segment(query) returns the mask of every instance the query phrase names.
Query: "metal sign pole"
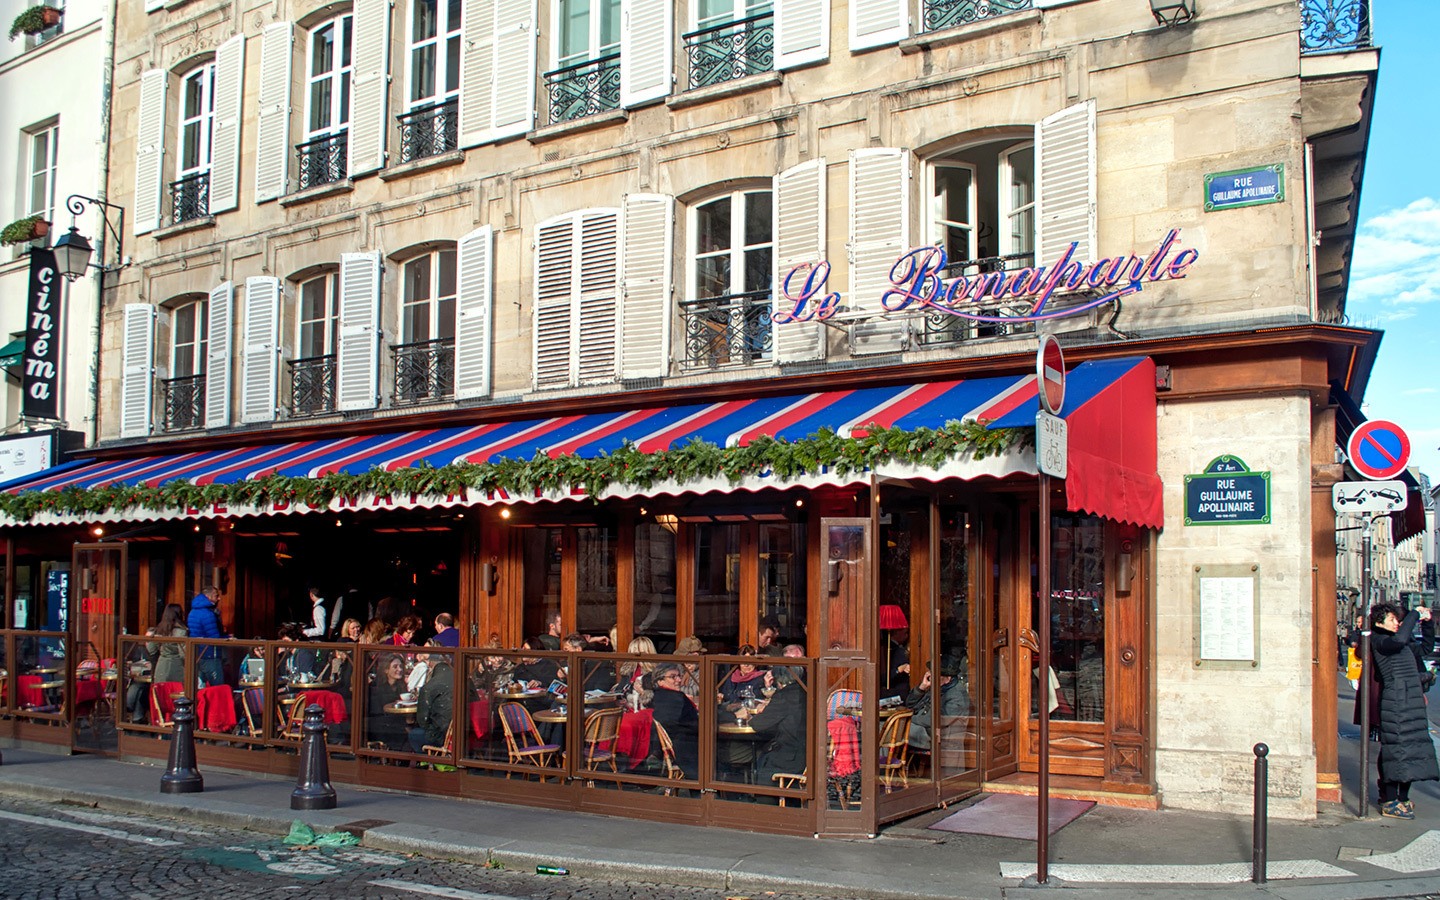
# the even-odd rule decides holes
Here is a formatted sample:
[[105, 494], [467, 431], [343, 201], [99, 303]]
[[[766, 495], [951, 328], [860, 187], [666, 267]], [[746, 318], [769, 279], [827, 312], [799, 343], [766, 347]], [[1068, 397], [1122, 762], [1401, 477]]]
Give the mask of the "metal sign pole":
[[1370, 689], [1373, 677], [1373, 668], [1370, 648], [1371, 634], [1368, 622], [1371, 603], [1372, 531], [1374, 518], [1371, 514], [1364, 517], [1362, 536], [1362, 571], [1361, 598], [1363, 622], [1360, 647], [1362, 664], [1362, 672], [1358, 693], [1358, 701], [1360, 705], [1360, 734], [1361, 754], [1360, 758], [1359, 819], [1368, 818], [1369, 799]]
[[1050, 477], [1042, 472], [1039, 476], [1039, 573], [1039, 609], [1037, 627], [1039, 648], [1037, 672], [1038, 712], [1037, 854], [1037, 883], [1046, 884], [1048, 877], [1049, 744], [1050, 707], [1049, 700], [1049, 667], [1051, 646], [1050, 519]]

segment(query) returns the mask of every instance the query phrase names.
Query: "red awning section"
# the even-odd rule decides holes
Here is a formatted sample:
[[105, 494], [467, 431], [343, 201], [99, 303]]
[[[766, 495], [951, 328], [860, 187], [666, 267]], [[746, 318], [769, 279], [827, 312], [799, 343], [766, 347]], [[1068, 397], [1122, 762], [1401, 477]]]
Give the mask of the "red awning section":
[[[543, 455], [595, 458], [628, 444], [650, 454], [701, 440], [719, 446], [743, 446], [763, 436], [796, 441], [829, 428], [841, 437], [862, 437], [870, 428], [937, 428], [964, 419], [984, 420], [993, 428], [1033, 428], [1038, 401], [1034, 374], [843, 390], [425, 429], [71, 463], [1, 487], [9, 492], [100, 488], [113, 485], [156, 486], [180, 480], [198, 485], [235, 483], [274, 474], [305, 478], [422, 466], [438, 468], [459, 462], [484, 463]], [[1065, 416], [1069, 421], [1068, 508], [1158, 529], [1162, 525], [1160, 481], [1156, 472], [1154, 365], [1147, 357], [1085, 362], [1068, 374]], [[782, 481], [771, 475], [756, 475], [734, 485], [724, 478], [650, 485], [610, 485], [603, 496], [623, 497], [865, 483], [871, 473], [839, 473], [823, 470]], [[1009, 477], [1036, 473], [1033, 452], [1019, 449], [995, 458], [955, 458], [938, 467], [886, 466], [876, 475], [928, 481]], [[302, 513], [310, 508], [241, 509], [231, 506], [218, 510], [114, 510], [82, 516], [39, 514], [33, 524]], [[532, 497], [492, 496], [337, 498], [336, 509], [439, 507], [574, 498], [570, 492]]]

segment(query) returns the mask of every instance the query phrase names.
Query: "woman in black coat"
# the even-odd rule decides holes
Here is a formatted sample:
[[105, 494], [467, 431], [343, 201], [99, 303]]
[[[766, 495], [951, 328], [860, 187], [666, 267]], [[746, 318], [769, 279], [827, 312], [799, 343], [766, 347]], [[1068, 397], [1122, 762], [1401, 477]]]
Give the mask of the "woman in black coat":
[[1381, 746], [1378, 762], [1381, 814], [1389, 817], [1414, 819], [1413, 805], [1409, 799], [1409, 786], [1414, 781], [1440, 780], [1440, 772], [1429, 730], [1418, 657], [1412, 637], [1417, 621], [1430, 619], [1430, 610], [1423, 608], [1409, 612], [1401, 621], [1398, 608], [1389, 604], [1379, 604], [1371, 608], [1372, 639], [1371, 643], [1376, 675], [1380, 682], [1379, 726]]

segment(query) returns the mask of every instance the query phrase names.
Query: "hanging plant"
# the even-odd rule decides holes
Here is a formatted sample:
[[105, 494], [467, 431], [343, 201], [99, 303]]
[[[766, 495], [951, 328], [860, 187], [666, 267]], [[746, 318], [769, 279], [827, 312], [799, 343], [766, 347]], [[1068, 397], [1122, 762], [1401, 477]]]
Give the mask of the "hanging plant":
[[197, 485], [183, 478], [160, 485], [124, 485], [0, 494], [0, 513], [23, 522], [42, 512], [63, 515], [122, 513], [125, 509], [166, 510], [210, 507], [215, 504], [251, 509], [278, 505], [327, 507], [335, 497], [375, 496], [441, 498], [467, 493], [473, 498], [493, 492], [521, 496], [579, 486], [595, 498], [612, 485], [629, 485], [643, 491], [668, 480], [682, 483], [722, 478], [733, 484], [768, 470], [781, 481], [827, 468], [843, 477], [890, 462], [935, 467], [956, 458], [984, 459], [1033, 442], [1030, 429], [987, 430], [983, 422], [950, 422], [938, 429], [874, 429], [861, 438], [842, 438], [828, 428], [801, 440], [789, 441], [763, 436], [744, 447], [721, 447], [698, 439], [665, 451], [647, 454], [628, 442], [613, 452], [589, 460], [565, 454], [555, 459], [539, 451], [530, 459], [508, 458], [492, 463], [455, 463], [439, 468], [423, 465], [391, 471], [377, 467], [361, 474], [332, 473], [316, 478], [271, 475], [230, 484]]
[[0, 243], [11, 244], [24, 243], [45, 237], [49, 234], [50, 223], [37, 214], [14, 221], [0, 230]]
[[44, 5], [37, 5], [28, 8], [21, 12], [13, 21], [9, 33], [9, 37], [11, 41], [15, 40], [20, 34], [35, 35], [59, 23], [62, 11], [58, 8]]

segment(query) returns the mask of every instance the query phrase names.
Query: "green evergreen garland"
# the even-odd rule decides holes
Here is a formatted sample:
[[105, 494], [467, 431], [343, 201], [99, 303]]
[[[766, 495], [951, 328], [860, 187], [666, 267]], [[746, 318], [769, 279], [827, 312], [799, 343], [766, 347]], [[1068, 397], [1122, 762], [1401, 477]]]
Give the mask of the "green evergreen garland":
[[745, 447], [725, 448], [696, 439], [678, 448], [646, 454], [627, 443], [613, 453], [588, 460], [567, 454], [554, 459], [540, 452], [530, 459], [504, 459], [494, 463], [457, 463], [438, 468], [419, 466], [390, 471], [376, 468], [361, 474], [332, 473], [316, 478], [272, 475], [236, 483], [199, 485], [181, 479], [158, 486], [112, 486], [0, 494], [0, 514], [25, 522], [40, 512], [64, 515], [97, 514], [133, 508], [163, 510], [210, 507], [216, 505], [265, 509], [277, 504], [328, 506], [335, 497], [388, 496], [408, 500], [411, 494], [435, 499], [467, 492], [477, 496], [500, 491], [518, 497], [579, 486], [594, 498], [612, 484], [629, 484], [643, 490], [663, 481], [687, 482], [724, 476], [733, 484], [768, 469], [774, 472], [777, 483], [827, 467], [844, 476], [888, 462], [934, 467], [964, 455], [979, 460], [1034, 443], [1031, 429], [987, 430], [982, 422], [951, 422], [938, 429], [876, 428], [862, 438], [842, 438], [829, 428], [794, 443], [763, 436]]

